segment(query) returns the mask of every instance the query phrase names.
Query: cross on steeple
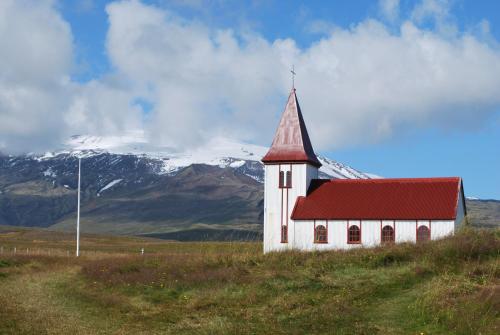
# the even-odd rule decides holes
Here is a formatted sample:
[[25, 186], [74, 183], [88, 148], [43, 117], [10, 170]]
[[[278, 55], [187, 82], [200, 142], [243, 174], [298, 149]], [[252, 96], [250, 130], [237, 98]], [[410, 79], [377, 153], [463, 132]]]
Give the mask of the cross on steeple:
[[292, 68], [290, 72], [291, 72], [292, 76], [292, 86], [293, 90], [295, 88], [294, 85], [294, 78], [296, 74], [296, 72], [294, 70], [294, 65], [292, 65]]

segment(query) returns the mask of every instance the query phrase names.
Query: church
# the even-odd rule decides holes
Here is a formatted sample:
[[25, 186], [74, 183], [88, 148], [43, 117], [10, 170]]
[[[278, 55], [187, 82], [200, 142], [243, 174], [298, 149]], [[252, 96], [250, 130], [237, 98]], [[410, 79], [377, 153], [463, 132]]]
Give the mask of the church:
[[348, 249], [358, 247], [371, 247], [387, 243], [420, 242], [437, 239], [453, 234], [466, 218], [466, 208], [462, 180], [458, 177], [436, 178], [334, 179], [318, 179], [318, 170], [321, 166], [312, 146], [297, 98], [295, 87], [290, 94], [269, 152], [262, 158], [265, 168], [264, 212], [264, 252], [278, 251], [291, 249], [307, 251], [311, 250]]

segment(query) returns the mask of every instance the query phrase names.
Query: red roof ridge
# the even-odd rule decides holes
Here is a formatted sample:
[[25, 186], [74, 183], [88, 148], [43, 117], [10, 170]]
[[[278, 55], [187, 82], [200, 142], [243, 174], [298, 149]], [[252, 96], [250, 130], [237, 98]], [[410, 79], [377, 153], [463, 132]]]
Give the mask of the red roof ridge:
[[462, 177], [426, 177], [408, 178], [387, 178], [365, 179], [338, 179], [334, 178], [330, 179], [314, 179], [321, 181], [325, 180], [330, 182], [345, 183], [377, 183], [398, 182], [422, 182], [420, 183], [429, 182], [436, 182], [440, 181], [444, 182], [448, 181], [449, 182], [459, 181]]

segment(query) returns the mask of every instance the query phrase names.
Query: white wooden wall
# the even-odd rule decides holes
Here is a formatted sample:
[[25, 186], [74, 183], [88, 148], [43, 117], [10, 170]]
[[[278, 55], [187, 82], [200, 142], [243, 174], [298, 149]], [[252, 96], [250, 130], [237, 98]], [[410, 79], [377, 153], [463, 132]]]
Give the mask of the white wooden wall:
[[[289, 231], [293, 230], [293, 239], [289, 236], [289, 248], [301, 250], [349, 249], [363, 247], [373, 247], [381, 244], [381, 220], [336, 220], [332, 221], [318, 220], [309, 220], [307, 221], [290, 221]], [[395, 229], [395, 243], [408, 242], [416, 243], [417, 228], [422, 225], [430, 227], [431, 235], [431, 239], [435, 240], [450, 235], [454, 233], [454, 220], [438, 221], [434, 221], [424, 220], [420, 221], [382, 220], [382, 227], [389, 225]], [[347, 232], [348, 226], [355, 224], [361, 227], [361, 244], [349, 244], [347, 240], [348, 236]], [[314, 227], [319, 225], [324, 225], [328, 230], [328, 243], [314, 243]], [[268, 251], [277, 249], [271, 247]]]
[[[308, 164], [291, 164], [281, 164], [265, 165], [264, 202], [264, 252], [282, 250], [294, 248], [292, 241], [295, 239], [295, 233], [293, 227], [293, 222], [290, 218], [298, 196], [305, 196], [308, 188], [312, 179], [318, 178], [318, 169]], [[279, 171], [288, 171], [292, 169], [292, 187], [288, 189], [279, 189]], [[288, 219], [288, 243], [281, 243], [281, 220], [283, 217], [283, 224], [286, 224]], [[283, 207], [281, 204], [283, 200]]]

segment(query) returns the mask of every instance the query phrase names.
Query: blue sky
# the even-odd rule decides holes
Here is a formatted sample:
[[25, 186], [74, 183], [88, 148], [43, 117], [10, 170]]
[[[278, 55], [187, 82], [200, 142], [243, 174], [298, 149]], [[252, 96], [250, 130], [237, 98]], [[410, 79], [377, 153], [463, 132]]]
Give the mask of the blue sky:
[[[49, 147], [69, 134], [61, 131], [55, 136], [54, 129], [61, 128], [73, 133], [85, 122], [85, 132], [103, 134], [141, 128], [153, 139], [169, 143], [193, 146], [209, 137], [227, 134], [245, 141], [269, 145], [290, 85], [288, 67], [295, 63], [298, 94], [313, 143], [317, 150], [331, 158], [365, 171], [388, 177], [462, 176], [467, 196], [500, 199], [500, 80], [495, 79], [500, 72], [500, 1], [437, 0], [409, 1], [249, 1], [153, 0], [116, 2], [100, 0], [63, 1], [46, 0], [39, 9], [58, 24], [46, 27], [47, 39], [54, 50], [69, 48], [66, 65], [59, 69], [69, 79], [51, 78], [57, 87], [44, 98], [54, 115], [54, 121], [42, 127], [47, 117], [41, 117], [33, 125], [38, 132], [10, 127], [3, 139], [0, 135], [0, 147], [18, 145], [21, 151], [33, 144], [23, 134]], [[13, 3], [10, 9], [21, 16], [29, 11]], [[50, 55], [50, 50], [39, 50], [40, 55]], [[38, 87], [39, 82], [30, 83], [30, 87]]]

